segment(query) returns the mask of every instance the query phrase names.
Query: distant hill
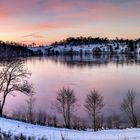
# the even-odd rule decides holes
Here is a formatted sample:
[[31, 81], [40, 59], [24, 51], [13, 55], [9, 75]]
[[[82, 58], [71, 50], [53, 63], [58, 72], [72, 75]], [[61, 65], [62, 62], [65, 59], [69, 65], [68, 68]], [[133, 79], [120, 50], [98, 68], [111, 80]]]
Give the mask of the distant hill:
[[15, 57], [28, 56], [33, 55], [33, 51], [29, 49], [28, 48], [27, 46], [18, 44], [19, 43], [9, 42], [0, 41], [0, 57]]
[[50, 46], [49, 46], [29, 47], [29, 49], [33, 51], [35, 55], [61, 55], [65, 54], [70, 55], [77, 55], [96, 54], [140, 54], [140, 39], [133, 40], [125, 39], [119, 39], [117, 38], [113, 40], [110, 40], [106, 38], [102, 38], [96, 37], [98, 38], [86, 37], [81, 37], [73, 38], [75, 37], [70, 37], [66, 39], [61, 41], [52, 43]]
[[95, 37], [97, 38], [89, 37], [84, 37], [80, 36], [82, 37], [75, 37], [77, 38], [71, 37], [70, 37], [58, 42], [55, 42], [48, 46], [38, 46], [31, 44], [33, 45], [22, 45], [17, 43], [11, 42], [6, 42], [0, 41], [0, 57], [16, 57], [37, 55], [41, 56], [42, 55], [51, 55], [68, 54], [73, 55], [93, 54], [117, 54], [140, 54], [140, 39], [131, 40], [127, 39], [119, 39], [117, 38], [113, 40], [111, 40], [107, 38], [103, 38]]

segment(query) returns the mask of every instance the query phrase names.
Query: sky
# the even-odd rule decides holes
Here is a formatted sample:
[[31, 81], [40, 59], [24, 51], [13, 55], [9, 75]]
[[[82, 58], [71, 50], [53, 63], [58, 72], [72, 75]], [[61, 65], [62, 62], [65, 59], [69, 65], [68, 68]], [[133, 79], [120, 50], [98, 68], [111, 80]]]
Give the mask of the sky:
[[112, 39], [117, 37], [122, 38], [135, 39], [140, 37], [140, 0], [0, 0], [0, 40], [7, 41], [11, 41], [28, 44], [33, 43], [40, 44], [49, 44], [55, 41], [61, 40], [71, 36], [76, 37], [80, 36], [105, 37]]

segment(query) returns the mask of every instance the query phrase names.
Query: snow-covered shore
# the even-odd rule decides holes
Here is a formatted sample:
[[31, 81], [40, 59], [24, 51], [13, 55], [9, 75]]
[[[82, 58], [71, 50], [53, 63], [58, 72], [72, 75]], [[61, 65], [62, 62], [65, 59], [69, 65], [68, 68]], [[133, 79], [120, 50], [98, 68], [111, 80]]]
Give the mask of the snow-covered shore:
[[[112, 42], [108, 43], [98, 44], [80, 45], [75, 46], [73, 45], [61, 45], [51, 46], [35, 47], [30, 47], [28, 48], [34, 52], [34, 54], [44, 54], [42, 55], [49, 54], [54, 54], [52, 55], [58, 54], [56, 55], [61, 54], [72, 54], [77, 55], [92, 54], [96, 53], [107, 54], [113, 53], [114, 54], [127, 54], [129, 52], [128, 45], [125, 43], [119, 43]], [[134, 53], [140, 54], [140, 45], [139, 43], [135, 46], [136, 48]]]
[[14, 135], [18, 135], [22, 133], [23, 135], [30, 136], [34, 136], [36, 139], [41, 138], [47, 138], [47, 140], [62, 140], [62, 136], [63, 138], [64, 136], [65, 140], [140, 140], [140, 128], [134, 129], [114, 130], [104, 130], [96, 132], [79, 131], [75, 130], [70, 130], [62, 128], [57, 128], [42, 126], [29, 124], [13, 120], [8, 119], [0, 118], [0, 127], [1, 131], [6, 133], [10, 132]]

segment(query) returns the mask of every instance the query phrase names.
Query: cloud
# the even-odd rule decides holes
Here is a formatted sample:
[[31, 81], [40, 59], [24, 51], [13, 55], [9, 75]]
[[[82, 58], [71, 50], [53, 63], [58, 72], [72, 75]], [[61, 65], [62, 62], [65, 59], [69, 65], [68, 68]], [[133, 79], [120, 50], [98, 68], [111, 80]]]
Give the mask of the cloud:
[[[0, 36], [3, 36], [3, 34], [6, 34], [4, 38], [8, 37], [11, 38], [15, 38], [19, 37], [27, 39], [35, 40], [39, 39], [44, 41], [46, 33], [48, 38], [50, 33], [50, 39], [57, 34], [61, 34], [62, 38], [64, 34], [67, 35], [75, 35], [85, 33], [84, 30], [87, 29], [86, 33], [92, 32], [97, 25], [105, 24], [105, 29], [110, 30], [110, 24], [112, 27], [116, 23], [120, 23], [119, 26], [126, 24], [126, 27], [130, 27], [130, 24], [133, 25], [139, 20], [140, 20], [140, 0], [22, 0], [24, 1], [18, 0], [0, 0], [0, 32], [1, 30]], [[125, 32], [130, 29], [125, 29], [119, 28]], [[133, 24], [131, 24], [132, 22], [133, 20]]]
[[42, 9], [44, 9], [44, 14], [45, 12], [49, 15], [52, 16], [51, 19], [62, 20], [80, 21], [80, 23], [82, 19], [84, 23], [85, 18], [86, 19], [90, 21], [101, 20], [111, 20], [116, 18], [117, 20], [119, 19], [130, 18], [128, 19], [135, 18], [140, 18], [140, 15], [138, 14], [140, 11], [139, 7], [140, 5], [140, 1], [138, 0], [95, 0], [73, 0], [69, 1], [63, 0], [50, 0], [52, 1], [46, 0], [41, 0], [42, 3], [41, 4]]
[[3, 9], [5, 8], [0, 7], [0, 21], [6, 20], [10, 15], [9, 14], [7, 11], [8, 10]]
[[64, 22], [65, 19], [70, 20], [80, 21], [85, 19], [92, 20], [105, 19], [124, 18], [126, 15], [127, 19], [129, 14], [131, 19], [131, 17], [140, 17], [138, 13], [140, 10], [139, 11], [140, 1], [138, 0], [87, 0], [70, 0], [72, 1], [64, 0], [25, 0], [21, 2], [22, 1], [16, 0], [0, 0], [0, 19], [2, 20], [14, 18], [16, 20], [20, 19], [24, 19], [23, 23], [24, 22], [33, 22], [33, 21], [37, 22], [41, 22], [45, 20], [49, 22], [56, 22], [60, 20]]
[[123, 4], [132, 3], [130, 4], [135, 3], [140, 3], [140, 1], [138, 0], [102, 0], [105, 2], [106, 1], [112, 3], [113, 3], [117, 4], [115, 3], [119, 4]]
[[34, 32], [36, 33], [32, 33], [27, 35], [21, 36], [21, 38], [45, 38], [47, 36], [43, 34], [38, 32]]
[[35, 0], [26, 0], [22, 1], [16, 0], [0, 0], [0, 12], [1, 12], [0, 16], [2, 16], [6, 18], [4, 19], [9, 18], [11, 18], [15, 16], [16, 17], [18, 15], [26, 14], [33, 9], [36, 5], [36, 4]]

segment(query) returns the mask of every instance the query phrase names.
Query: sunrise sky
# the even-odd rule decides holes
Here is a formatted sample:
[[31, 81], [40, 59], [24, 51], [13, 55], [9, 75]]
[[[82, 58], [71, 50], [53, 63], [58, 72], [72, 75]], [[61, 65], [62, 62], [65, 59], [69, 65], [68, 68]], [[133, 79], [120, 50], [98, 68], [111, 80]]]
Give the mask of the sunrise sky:
[[114, 37], [125, 38], [130, 38], [134, 39], [140, 37], [140, 0], [0, 0], [0, 40], [6, 41], [10, 41], [26, 43], [30, 43], [34, 42], [38, 44], [48, 44], [52, 42], [61, 40], [70, 36], [75, 36], [73, 37], [82, 36], [86, 36], [116, 38]]

